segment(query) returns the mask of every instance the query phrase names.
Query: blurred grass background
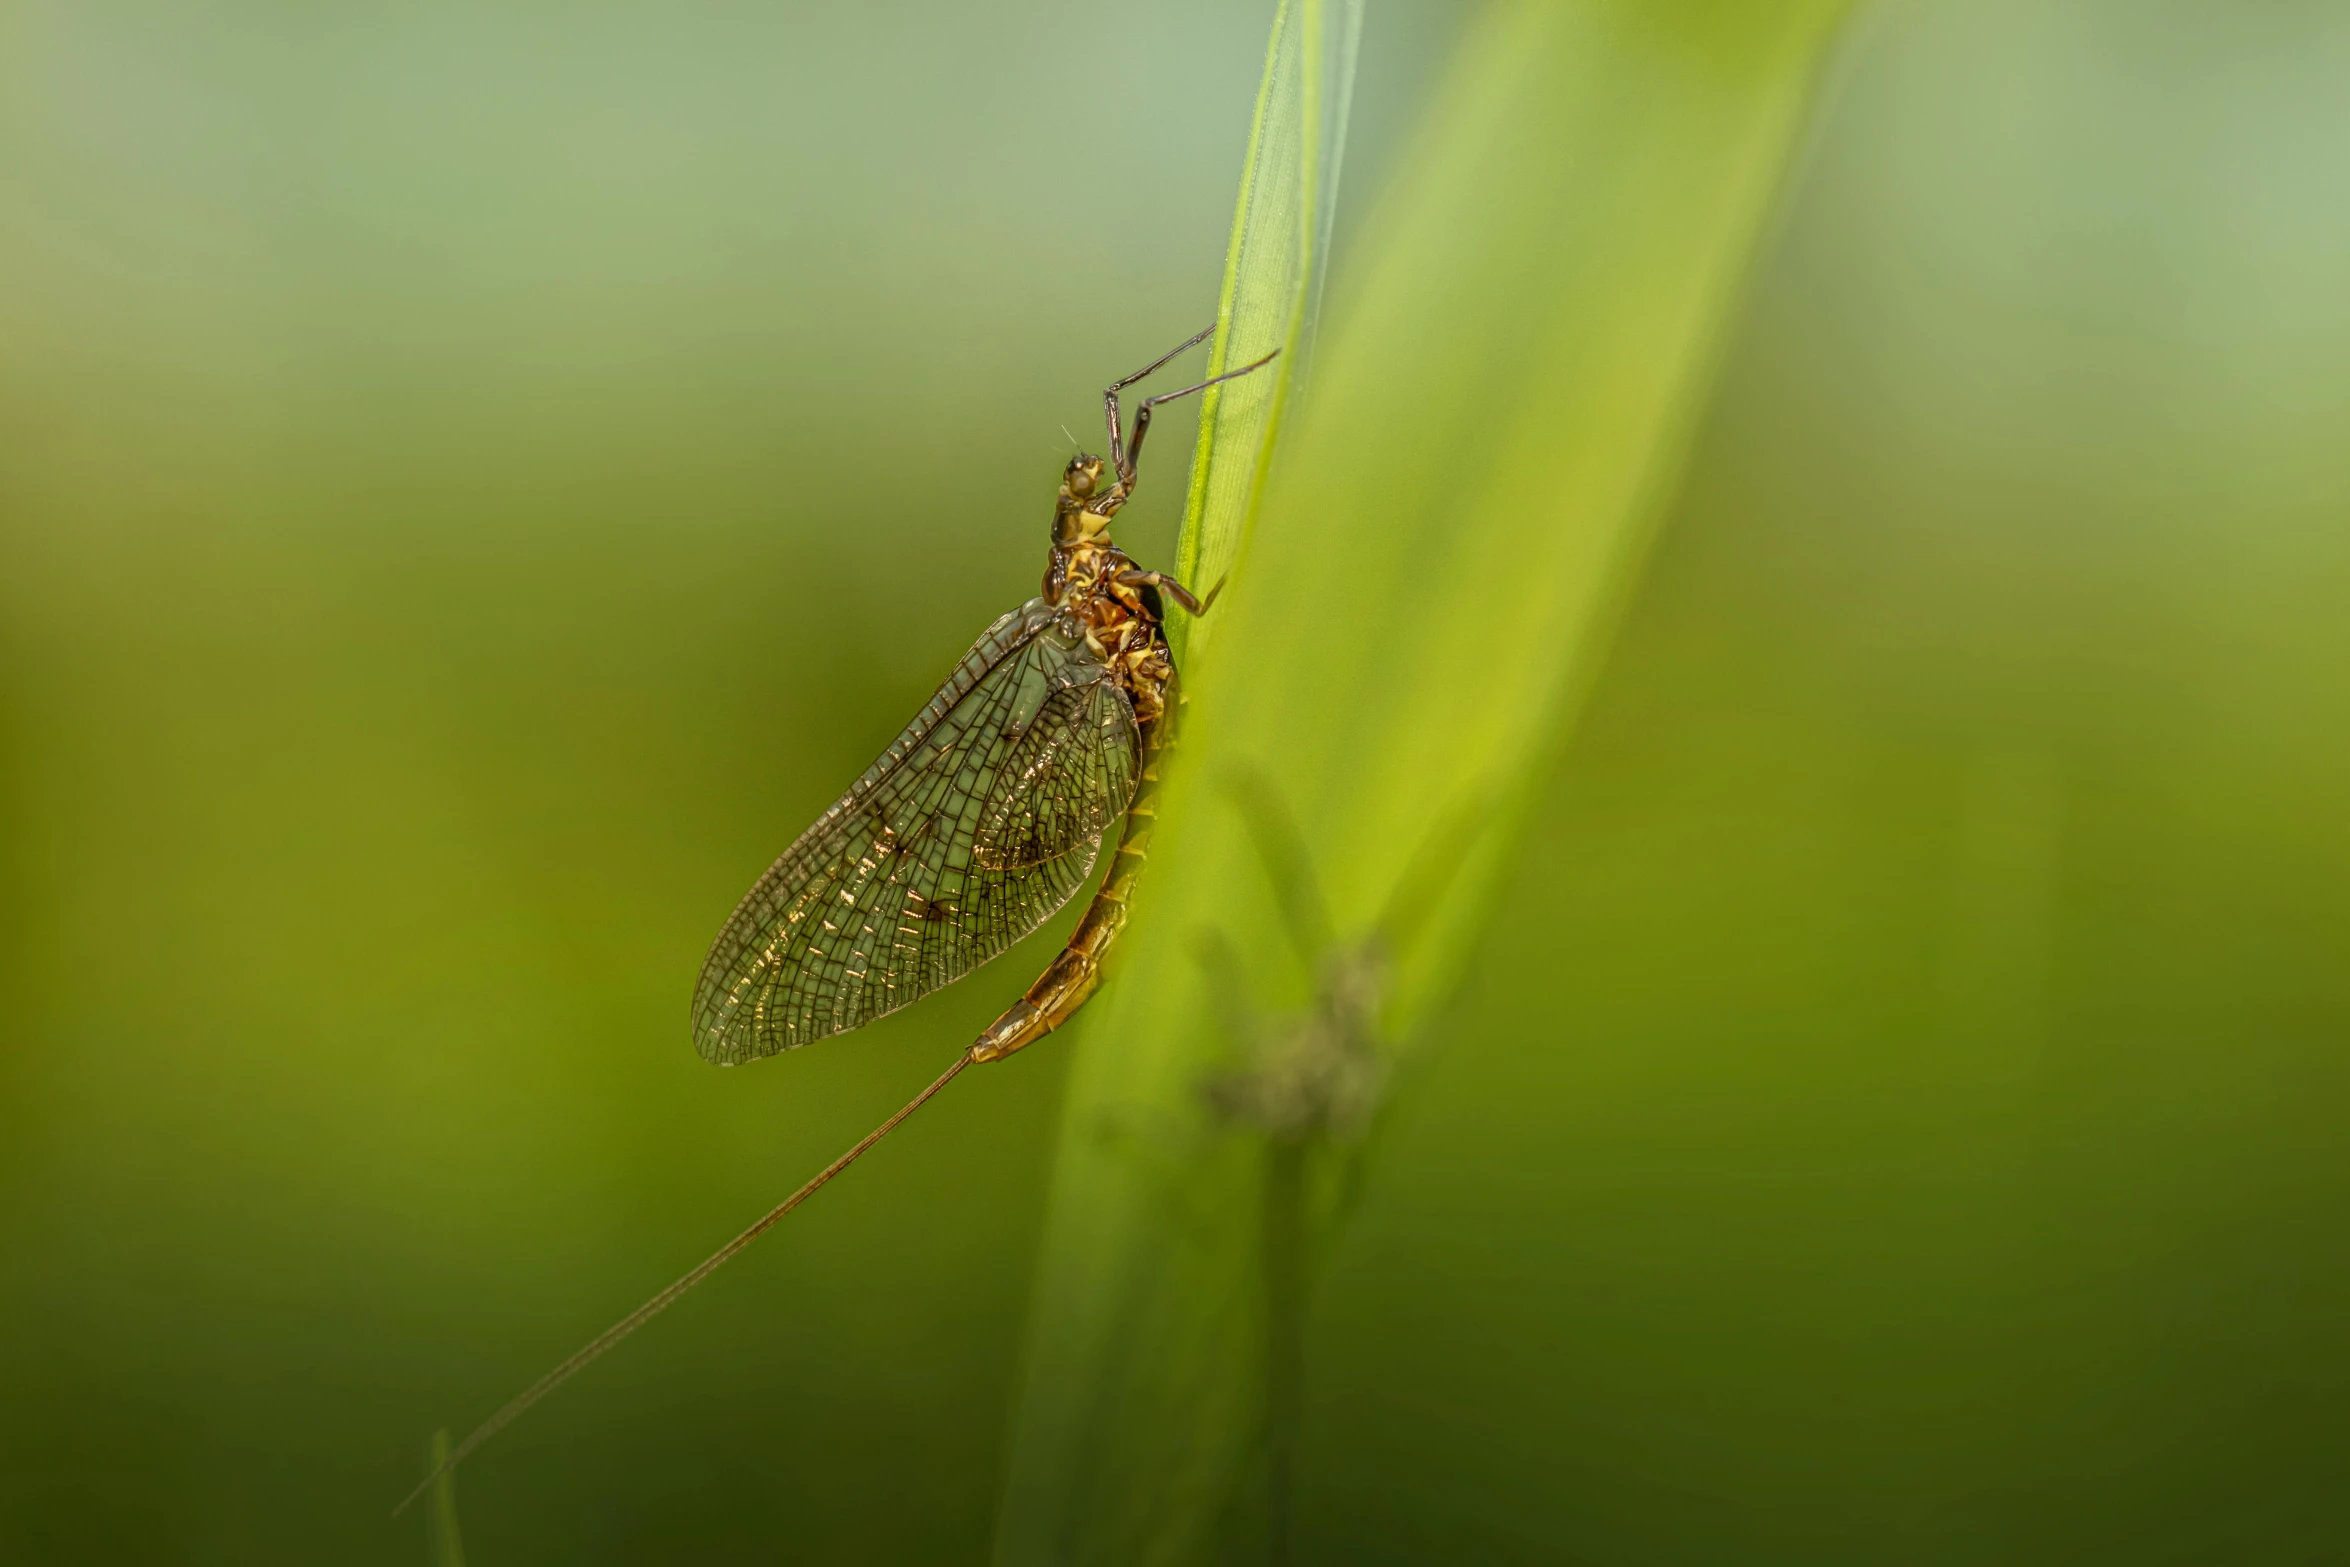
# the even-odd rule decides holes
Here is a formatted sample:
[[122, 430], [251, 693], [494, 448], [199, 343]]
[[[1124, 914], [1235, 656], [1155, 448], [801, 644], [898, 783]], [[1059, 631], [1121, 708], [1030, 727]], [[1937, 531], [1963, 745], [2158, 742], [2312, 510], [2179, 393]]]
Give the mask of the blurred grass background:
[[[1269, 6], [1184, 7], [10, 7], [0, 19], [0, 1553], [11, 1561], [423, 1561], [423, 1525], [383, 1522], [426, 1432], [483, 1414], [900, 1104], [1028, 975], [1032, 953], [850, 1040], [740, 1073], [702, 1067], [682, 1024], [693, 967], [741, 887], [889, 738], [986, 618], [1032, 592], [1063, 425], [1091, 441], [1099, 386], [1208, 318]], [[1857, 17], [1659, 549], [1418, 1100], [1402, 1119], [1316, 1307], [1300, 1547], [1328, 1561], [2325, 1561], [2340, 1555], [2345, 1077], [2350, 534], [2350, 13], [2328, 5], [1890, 0]], [[958, 1561], [986, 1554], [1065, 1054], [1045, 1048], [971, 1080], [711, 1287], [469, 1464], [459, 1488], [471, 1561]], [[1447, 6], [1379, 3], [1367, 24], [1335, 282], [1458, 23]], [[1158, 468], [1121, 537], [1165, 561], [1182, 484]]]

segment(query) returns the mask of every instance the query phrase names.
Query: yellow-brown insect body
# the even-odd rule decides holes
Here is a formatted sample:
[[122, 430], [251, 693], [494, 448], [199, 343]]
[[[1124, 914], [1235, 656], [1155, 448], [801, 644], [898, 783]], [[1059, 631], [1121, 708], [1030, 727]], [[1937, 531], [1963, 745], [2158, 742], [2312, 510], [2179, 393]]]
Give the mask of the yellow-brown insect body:
[[1108, 526], [1130, 491], [1123, 481], [1096, 495], [1105, 468], [1100, 459], [1082, 455], [1069, 463], [1056, 502], [1052, 546], [1043, 583], [1045, 601], [1062, 608], [1081, 630], [1090, 649], [1112, 670], [1114, 679], [1131, 699], [1138, 725], [1148, 726], [1161, 715], [1174, 668], [1163, 633], [1156, 573], [1145, 572], [1109, 539]]
[[1072, 618], [1134, 705], [1141, 755], [1137, 781], [1110, 868], [1069, 942], [1030, 989], [981, 1034], [968, 1053], [973, 1061], [996, 1061], [1041, 1038], [1067, 1020], [1098, 987], [1103, 962], [1126, 923], [1129, 901], [1147, 854], [1175, 695], [1175, 673], [1163, 630], [1158, 589], [1180, 593], [1156, 573], [1144, 572], [1109, 540], [1107, 529], [1130, 488], [1123, 482], [1096, 496], [1104, 465], [1097, 459], [1082, 456], [1069, 463], [1056, 505], [1053, 544], [1044, 579], [1044, 597]]

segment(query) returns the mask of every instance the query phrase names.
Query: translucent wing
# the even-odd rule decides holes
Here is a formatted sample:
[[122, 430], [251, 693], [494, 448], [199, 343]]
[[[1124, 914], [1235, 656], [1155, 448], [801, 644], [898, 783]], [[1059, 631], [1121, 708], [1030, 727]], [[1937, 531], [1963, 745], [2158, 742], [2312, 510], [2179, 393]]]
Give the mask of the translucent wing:
[[732, 1064], [854, 1029], [970, 972], [1037, 927], [1068, 900], [1091, 871], [1103, 831], [1122, 816], [1133, 794], [1140, 750], [1130, 701], [1073, 626], [1040, 598], [1002, 617], [982, 635], [929, 704], [874, 765], [777, 860], [747, 894], [715, 941], [697, 983], [692, 1013], [697, 1049], [711, 1061]]

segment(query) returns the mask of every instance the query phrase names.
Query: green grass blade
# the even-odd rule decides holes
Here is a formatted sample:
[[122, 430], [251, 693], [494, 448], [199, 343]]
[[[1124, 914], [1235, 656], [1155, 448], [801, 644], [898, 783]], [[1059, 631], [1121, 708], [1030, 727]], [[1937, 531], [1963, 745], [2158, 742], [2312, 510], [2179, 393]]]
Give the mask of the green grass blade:
[[429, 1529], [434, 1567], [464, 1567], [465, 1560], [454, 1494], [454, 1472], [447, 1465], [450, 1448], [449, 1432], [443, 1428], [435, 1432], [427, 1448], [427, 1474], [433, 1476], [429, 1516]]
[[[1202, 953], [1223, 953], [1257, 1008], [1295, 1013], [1319, 982], [1286, 941], [1279, 900], [1226, 784], [1255, 779], [1295, 817], [1340, 942], [1361, 941], [1405, 903], [1417, 938], [1392, 963], [1383, 1037], [1404, 1035], [1423, 1019], [1475, 944], [1492, 870], [1508, 852], [1529, 782], [1559, 739], [1678, 464], [1842, 0], [1529, 0], [1497, 6], [1475, 26], [1336, 307], [1315, 390], [1266, 487], [1261, 449], [1224, 448], [1226, 402], [1210, 430], [1194, 581], [1248, 548], [1215, 621], [1215, 656], [1190, 665], [1194, 701], [1122, 971], [1083, 1027], [1062, 1140], [998, 1549], [1003, 1564], [1200, 1562], [1236, 1551], [1264, 1557], [1267, 1143], [1210, 1115], [1203, 1086], [1230, 1054]], [[1249, 538], [1253, 500], [1224, 511], [1245, 449], [1265, 524]]]
[[[1249, 534], [1279, 439], [1282, 417], [1302, 385], [1326, 261], [1363, 9], [1361, 0], [1279, 0], [1244, 164], [1207, 374], [1217, 374], [1279, 348], [1282, 356], [1264, 371], [1205, 392], [1178, 551], [1178, 571], [1185, 583], [1203, 594], [1227, 579]], [[1179, 664], [1196, 656], [1212, 626], [1178, 615], [1172, 635]]]

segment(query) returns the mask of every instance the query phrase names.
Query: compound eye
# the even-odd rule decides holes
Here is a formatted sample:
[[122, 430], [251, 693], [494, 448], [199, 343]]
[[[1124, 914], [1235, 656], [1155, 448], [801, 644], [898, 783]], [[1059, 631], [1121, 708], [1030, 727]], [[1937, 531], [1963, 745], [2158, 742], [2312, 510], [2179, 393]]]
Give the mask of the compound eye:
[[1093, 491], [1100, 475], [1101, 467], [1099, 460], [1088, 456], [1082, 456], [1071, 460], [1066, 471], [1065, 481], [1074, 496], [1081, 499], [1089, 497]]

